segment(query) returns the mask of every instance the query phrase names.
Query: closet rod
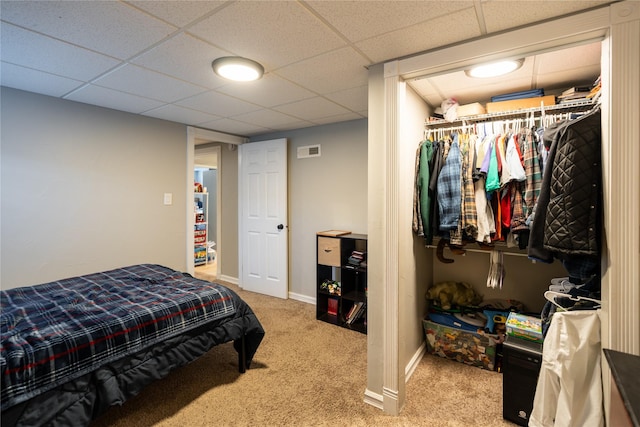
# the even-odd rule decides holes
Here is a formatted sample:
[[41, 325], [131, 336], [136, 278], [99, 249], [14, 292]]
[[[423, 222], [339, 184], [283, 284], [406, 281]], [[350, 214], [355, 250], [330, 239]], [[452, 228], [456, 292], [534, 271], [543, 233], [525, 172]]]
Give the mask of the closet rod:
[[524, 109], [490, 113], [482, 114], [460, 118], [450, 122], [443, 119], [433, 121], [425, 120], [425, 126], [427, 127], [441, 125], [452, 125], [452, 123], [474, 122], [486, 120], [492, 118], [502, 118], [508, 116], [520, 116], [532, 113], [547, 113], [553, 111], [572, 110], [579, 109], [581, 110], [593, 107], [598, 101], [589, 98], [588, 100], [583, 100], [541, 107], [535, 107]]
[[[500, 248], [495, 248], [495, 250], [499, 250], [503, 252], [504, 255], [516, 256], [521, 257], [527, 257], [528, 259], [528, 254], [524, 253], [514, 252], [509, 252], [508, 249], [510, 248], [503, 248], [508, 250], [506, 251]], [[490, 254], [491, 254], [491, 250], [476, 249], [470, 248], [465, 248], [463, 247], [462, 249], [467, 252]], [[431, 249], [437, 249], [437, 245], [426, 245], [426, 248]], [[534, 263], [537, 262], [534, 260], [530, 260]]]

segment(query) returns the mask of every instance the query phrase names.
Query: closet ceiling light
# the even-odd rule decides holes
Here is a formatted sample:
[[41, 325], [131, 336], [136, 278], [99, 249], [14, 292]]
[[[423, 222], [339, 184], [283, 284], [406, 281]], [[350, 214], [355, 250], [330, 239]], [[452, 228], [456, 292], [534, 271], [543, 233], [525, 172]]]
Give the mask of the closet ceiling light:
[[264, 73], [264, 69], [262, 65], [252, 60], [241, 57], [222, 57], [212, 61], [212, 67], [215, 73], [220, 76], [227, 79], [237, 81], [252, 81], [260, 79]]
[[482, 78], [497, 77], [514, 71], [520, 68], [524, 62], [523, 58], [518, 60], [510, 60], [480, 65], [464, 71], [469, 77]]

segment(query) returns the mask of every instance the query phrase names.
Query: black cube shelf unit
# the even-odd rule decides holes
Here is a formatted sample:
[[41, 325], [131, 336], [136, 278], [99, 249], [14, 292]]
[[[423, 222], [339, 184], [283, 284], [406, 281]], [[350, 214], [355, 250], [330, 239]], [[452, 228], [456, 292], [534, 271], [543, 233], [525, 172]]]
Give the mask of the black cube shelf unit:
[[316, 319], [367, 334], [367, 263], [367, 235], [337, 230], [329, 230], [317, 233], [317, 290]]

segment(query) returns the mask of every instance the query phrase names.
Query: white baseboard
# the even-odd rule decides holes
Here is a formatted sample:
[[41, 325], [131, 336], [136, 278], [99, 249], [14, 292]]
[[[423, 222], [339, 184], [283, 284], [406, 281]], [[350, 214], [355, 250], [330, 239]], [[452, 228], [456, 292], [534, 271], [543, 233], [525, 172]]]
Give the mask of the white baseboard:
[[[422, 358], [426, 352], [426, 343], [423, 343], [418, 349], [410, 361], [405, 368], [405, 383], [409, 381], [409, 379], [416, 369]], [[379, 409], [384, 411], [384, 399], [383, 395], [374, 392], [368, 389], [365, 390], [364, 402]]]
[[405, 383], [407, 383], [417, 367], [426, 352], [426, 344], [427, 343], [423, 342], [409, 362], [405, 368]]
[[364, 402], [381, 410], [383, 410], [383, 396], [368, 389], [366, 389], [364, 395]]
[[289, 298], [295, 300], [314, 305], [316, 304], [316, 298], [292, 292], [288, 293]]
[[[222, 275], [218, 278], [222, 281], [225, 281], [235, 285], [239, 285], [239, 281], [237, 277], [225, 276], [227, 275]], [[243, 287], [241, 286], [240, 286], [241, 288]]]

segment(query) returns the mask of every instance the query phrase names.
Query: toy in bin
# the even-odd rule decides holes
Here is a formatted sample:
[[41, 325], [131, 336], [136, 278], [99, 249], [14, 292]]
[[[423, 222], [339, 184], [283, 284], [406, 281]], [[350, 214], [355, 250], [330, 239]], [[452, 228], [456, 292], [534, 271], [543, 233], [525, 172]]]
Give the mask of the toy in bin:
[[532, 316], [512, 312], [508, 316], [506, 324], [507, 330], [507, 335], [530, 341], [541, 343], [543, 342], [542, 325], [541, 319]]
[[483, 309], [483, 313], [487, 320], [485, 328], [485, 331], [492, 334], [506, 334], [506, 324], [509, 311], [489, 309]]

